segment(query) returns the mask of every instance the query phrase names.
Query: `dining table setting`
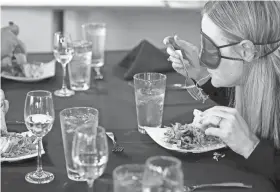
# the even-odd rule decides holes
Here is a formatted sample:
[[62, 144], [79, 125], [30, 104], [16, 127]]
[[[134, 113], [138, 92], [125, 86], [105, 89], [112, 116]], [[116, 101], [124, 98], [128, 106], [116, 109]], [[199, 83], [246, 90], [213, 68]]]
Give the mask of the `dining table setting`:
[[[185, 79], [173, 69], [164, 50], [156, 47], [147, 40], [143, 40], [131, 50], [117, 51], [105, 51], [106, 24], [83, 24], [82, 29], [84, 39], [71, 43], [71, 38], [64, 33], [59, 32], [54, 34], [54, 51], [49, 53], [34, 53], [26, 54], [26, 62], [36, 66], [32, 69], [40, 74], [15, 76], [11, 70], [1, 74], [1, 88], [4, 94], [4, 111], [1, 104], [2, 113], [1, 121], [5, 123], [7, 130], [1, 134], [1, 141], [6, 137], [6, 143], [18, 142], [11, 150], [8, 145], [4, 150], [1, 142], [1, 191], [6, 192], [16, 192], [20, 190], [32, 192], [80, 192], [85, 191], [108, 192], [164, 191], [181, 192], [195, 191], [220, 192], [277, 192], [274, 184], [263, 176], [248, 169], [244, 166], [246, 159], [232, 151], [222, 142], [216, 138], [207, 138], [200, 147], [190, 145], [202, 132], [194, 126], [199, 113], [217, 104], [209, 98], [205, 100], [195, 99], [185, 87]], [[11, 61], [13, 66], [17, 61], [16, 56]], [[14, 154], [3, 153], [8, 148]]]

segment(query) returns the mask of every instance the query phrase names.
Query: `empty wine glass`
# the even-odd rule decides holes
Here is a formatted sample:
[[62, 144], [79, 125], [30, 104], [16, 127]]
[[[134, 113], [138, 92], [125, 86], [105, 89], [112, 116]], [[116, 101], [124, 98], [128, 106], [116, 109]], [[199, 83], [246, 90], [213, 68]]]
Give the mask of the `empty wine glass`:
[[99, 127], [95, 128], [93, 124], [86, 124], [76, 129], [73, 141], [72, 154], [72, 158], [74, 163], [81, 177], [87, 180], [88, 186], [88, 191], [92, 191], [93, 185], [95, 180], [101, 176], [104, 172], [108, 161], [108, 145], [106, 136], [104, 128]]
[[68, 97], [73, 95], [76, 93], [72, 90], [70, 90], [67, 88], [66, 81], [66, 68], [68, 63], [72, 60], [74, 53], [74, 51], [70, 35], [66, 33], [58, 32], [57, 31], [54, 35], [54, 55], [56, 59], [59, 63], [61, 63], [63, 71], [63, 79], [62, 88], [59, 90], [57, 90], [53, 93], [57, 96], [62, 97]]
[[145, 164], [145, 169], [142, 184], [143, 182], [143, 191], [151, 191], [172, 192], [183, 192], [183, 173], [181, 167], [181, 161], [174, 157], [164, 156], [156, 156], [148, 158]]
[[37, 137], [38, 147], [37, 170], [29, 173], [25, 176], [26, 181], [30, 183], [40, 184], [49, 183], [54, 179], [54, 176], [51, 172], [43, 171], [41, 158], [42, 142], [42, 138], [51, 130], [55, 117], [54, 107], [53, 104], [52, 93], [48, 91], [40, 90], [36, 90], [28, 92], [25, 100], [24, 117], [27, 128], [30, 131]]

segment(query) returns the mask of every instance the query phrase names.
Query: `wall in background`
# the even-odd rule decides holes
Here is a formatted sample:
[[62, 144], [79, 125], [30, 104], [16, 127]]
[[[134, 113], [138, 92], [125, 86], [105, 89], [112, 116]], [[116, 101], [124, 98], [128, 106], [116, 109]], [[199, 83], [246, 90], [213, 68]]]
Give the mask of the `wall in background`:
[[116, 8], [79, 8], [65, 10], [64, 15], [64, 27], [65, 31], [70, 32], [75, 40], [76, 39], [82, 38], [81, 27], [82, 24], [88, 22], [103, 22], [107, 23], [107, 37], [106, 48], [109, 50], [129, 49], [133, 47], [143, 39], [147, 39], [157, 47], [163, 47], [162, 41], [165, 36], [178, 34], [180, 37], [187, 40], [196, 45], [200, 44], [200, 38], [199, 34], [201, 17], [200, 10], [196, 9], [180, 9], [158, 8]]
[[61, 12], [55, 10], [58, 8], [50, 7], [43, 8], [35, 7], [1, 7], [1, 27], [6, 26], [9, 21], [13, 21], [20, 26], [20, 32], [19, 37], [26, 45], [29, 52], [52, 52], [52, 38], [54, 32], [62, 29], [62, 22], [64, 30], [71, 33], [73, 39], [77, 39], [81, 38], [81, 24], [87, 22], [107, 22], [107, 35], [106, 50], [120, 50], [129, 49], [133, 47], [143, 39], [147, 39], [157, 47], [163, 47], [162, 41], [165, 36], [178, 34], [182, 38], [187, 40], [199, 46], [200, 37], [199, 36], [201, 15], [199, 9], [174, 9], [158, 7], [151, 8], [115, 7], [106, 7], [70, 8], [64, 7], [64, 15], [63, 22], [60, 20]]

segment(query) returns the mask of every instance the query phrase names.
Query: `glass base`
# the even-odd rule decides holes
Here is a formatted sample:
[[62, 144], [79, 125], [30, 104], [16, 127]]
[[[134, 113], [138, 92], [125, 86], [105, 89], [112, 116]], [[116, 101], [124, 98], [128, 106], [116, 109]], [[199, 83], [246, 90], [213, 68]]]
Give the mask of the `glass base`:
[[57, 90], [54, 92], [54, 95], [61, 97], [69, 97], [75, 94], [76, 93], [72, 90], [70, 90], [66, 88], [67, 89], [63, 89]]
[[95, 80], [102, 80], [104, 78], [101, 72], [101, 71], [100, 67], [94, 67], [94, 69], [96, 73], [96, 75], [94, 77]]
[[49, 183], [54, 180], [54, 176], [53, 174], [49, 172], [43, 171], [39, 173], [35, 171], [31, 172], [27, 174], [26, 173], [25, 179], [27, 182], [35, 184], [42, 184]]
[[142, 134], [146, 134], [145, 128], [144, 128], [140, 126], [138, 126], [138, 131]]

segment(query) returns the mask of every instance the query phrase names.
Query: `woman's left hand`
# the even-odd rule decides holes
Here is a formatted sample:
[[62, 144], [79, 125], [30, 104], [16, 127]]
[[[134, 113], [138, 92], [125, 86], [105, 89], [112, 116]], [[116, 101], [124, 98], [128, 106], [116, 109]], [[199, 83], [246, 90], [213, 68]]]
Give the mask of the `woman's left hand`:
[[223, 140], [232, 150], [246, 158], [248, 158], [254, 149], [257, 144], [258, 144], [259, 140], [254, 133], [252, 133], [246, 122], [243, 118], [235, 108], [226, 107], [222, 106], [216, 106], [207, 110], [202, 113], [202, 119], [201, 121], [202, 127], [206, 128], [205, 133], [207, 135], [217, 136]]

